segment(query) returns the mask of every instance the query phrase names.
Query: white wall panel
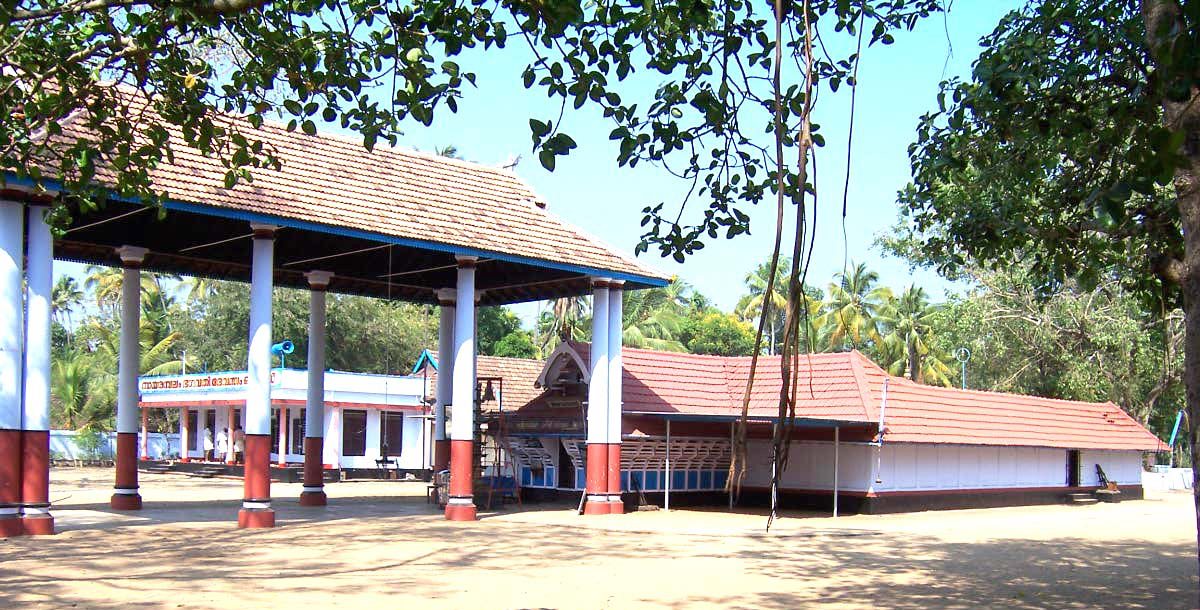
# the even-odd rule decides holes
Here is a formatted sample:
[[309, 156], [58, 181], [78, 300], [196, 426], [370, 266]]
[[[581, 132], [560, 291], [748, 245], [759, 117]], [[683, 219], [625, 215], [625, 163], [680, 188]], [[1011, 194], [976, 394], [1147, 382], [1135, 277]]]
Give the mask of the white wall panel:
[[1134, 451], [1104, 451], [1086, 450], [1081, 452], [1080, 460], [1081, 468], [1081, 481], [1083, 485], [1090, 486], [1099, 485], [1099, 481], [1095, 468], [1095, 464], [1100, 464], [1109, 480], [1122, 485], [1136, 485], [1141, 484], [1142, 461], [1141, 453]]
[[[789, 455], [789, 464], [782, 477], [783, 488], [799, 490], [833, 489], [834, 446], [832, 442], [803, 441], [792, 443]], [[875, 448], [864, 444], [841, 443], [838, 451], [839, 471], [839, 489], [849, 491], [866, 491], [870, 488]], [[771, 453], [770, 441], [763, 440], [750, 440], [747, 450], [748, 470], [743, 484], [752, 487], [766, 487], [770, 485]]]
[[[885, 443], [881, 451], [880, 482], [869, 481], [874, 491], [975, 489], [986, 488], [1065, 486], [1066, 450], [1051, 448]], [[1081, 457], [1083, 485], [1098, 485], [1094, 464], [1100, 463], [1110, 479], [1122, 484], [1138, 484], [1141, 479], [1141, 454], [1135, 451], [1083, 451]], [[872, 466], [868, 463], [863, 466], [862, 471], [869, 480]], [[875, 449], [871, 448], [868, 456], [873, 456]]]

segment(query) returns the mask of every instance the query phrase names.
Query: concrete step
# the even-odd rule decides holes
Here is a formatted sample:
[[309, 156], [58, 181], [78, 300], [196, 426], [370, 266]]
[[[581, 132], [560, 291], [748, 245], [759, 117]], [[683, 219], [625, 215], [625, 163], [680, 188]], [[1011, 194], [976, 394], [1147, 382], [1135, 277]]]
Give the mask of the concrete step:
[[1078, 492], [1080, 493], [1073, 493], [1067, 494], [1067, 503], [1075, 505], [1087, 505], [1096, 504], [1100, 501], [1095, 496], [1090, 493]]

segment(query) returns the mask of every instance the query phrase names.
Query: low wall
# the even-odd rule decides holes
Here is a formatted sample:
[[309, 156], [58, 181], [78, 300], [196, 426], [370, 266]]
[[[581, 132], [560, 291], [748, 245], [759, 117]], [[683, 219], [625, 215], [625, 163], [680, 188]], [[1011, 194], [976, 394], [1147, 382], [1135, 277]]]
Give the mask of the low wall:
[[[79, 447], [77, 442], [78, 432], [67, 430], [50, 430], [50, 454], [52, 459], [76, 460], [99, 459], [113, 459], [116, 451], [116, 432], [103, 433], [104, 441], [98, 449], [98, 455], [89, 455]], [[178, 456], [180, 449], [180, 442], [178, 433], [150, 433], [148, 437], [147, 450], [147, 457], [154, 459], [164, 459]]]
[[1160, 492], [1191, 489], [1193, 484], [1193, 472], [1191, 468], [1177, 468], [1155, 467], [1155, 470], [1143, 472], [1142, 483], [1147, 490]]

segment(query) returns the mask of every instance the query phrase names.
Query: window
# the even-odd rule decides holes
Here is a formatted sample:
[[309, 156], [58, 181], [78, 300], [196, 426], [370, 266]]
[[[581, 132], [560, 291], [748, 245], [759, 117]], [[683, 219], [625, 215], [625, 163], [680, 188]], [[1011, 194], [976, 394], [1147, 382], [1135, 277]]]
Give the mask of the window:
[[366, 447], [367, 412], [360, 410], [344, 410], [342, 414], [342, 456], [364, 456]]
[[380, 445], [380, 452], [383, 457], [392, 456], [399, 456], [402, 450], [403, 436], [403, 413], [387, 412], [381, 412]]
[[288, 411], [292, 420], [289, 434], [290, 452], [293, 454], [303, 455], [303, 450], [305, 434], [305, 408]]

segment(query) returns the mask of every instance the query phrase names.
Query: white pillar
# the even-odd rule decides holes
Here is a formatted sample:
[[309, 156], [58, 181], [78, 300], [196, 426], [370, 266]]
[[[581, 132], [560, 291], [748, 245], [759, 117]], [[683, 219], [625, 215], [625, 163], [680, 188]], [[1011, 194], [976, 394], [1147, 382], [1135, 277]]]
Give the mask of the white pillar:
[[279, 422], [278, 455], [278, 464], [282, 466], [286, 465], [287, 461], [289, 429], [290, 427], [290, 415], [288, 405], [281, 404], [278, 412]]
[[839, 478], [840, 436], [840, 428], [835, 425], [834, 430], [834, 456], [833, 479], [833, 504], [832, 515], [834, 518], [838, 517], [839, 509]]
[[[255, 238], [253, 242], [253, 258], [251, 276], [249, 348], [248, 353], [248, 372], [246, 407], [246, 433], [250, 435], [271, 435], [271, 394], [270, 389], [272, 332], [273, 250], [274, 241], [270, 238]], [[264, 227], [269, 231], [274, 227]]]
[[434, 450], [433, 466], [435, 470], [447, 469], [449, 462], [449, 449], [446, 425], [446, 404], [452, 404], [453, 396], [455, 334], [454, 329], [456, 321], [456, 299], [457, 291], [453, 289], [442, 289], [437, 292], [440, 309], [437, 382], [433, 432]]
[[619, 514], [624, 512], [621, 483], [622, 401], [622, 379], [623, 281], [614, 281], [609, 284], [607, 335], [606, 339], [609, 363], [607, 369], [608, 382], [607, 395], [607, 468], [610, 514]]
[[50, 372], [51, 364], [51, 310], [53, 239], [49, 225], [44, 221], [48, 208], [44, 206], [32, 206], [28, 208], [26, 290], [25, 360], [21, 460], [21, 508], [24, 533], [29, 535], [54, 533], [53, 519], [50, 514], [49, 483]]
[[141, 508], [141, 498], [138, 488], [138, 475], [137, 471], [139, 415], [137, 383], [140, 365], [140, 268], [147, 251], [144, 247], [124, 246], [116, 250], [123, 263], [120, 334], [118, 361], [118, 387], [116, 421], [117, 432], [116, 483], [109, 505], [118, 510], [137, 510]]
[[608, 444], [621, 444], [623, 383], [622, 376], [623, 366], [622, 362], [623, 334], [623, 282], [610, 283], [608, 302], [608, 329], [607, 344], [609, 360], [607, 370], [609, 380], [607, 397], [608, 405]]
[[454, 343], [455, 347], [452, 392], [451, 451], [449, 496], [445, 514], [447, 520], [472, 521], [476, 519], [476, 508], [473, 502], [474, 474], [474, 447], [475, 425], [474, 418], [476, 331], [475, 308], [475, 269], [476, 257], [458, 256], [457, 261], [457, 301], [455, 311]]
[[670, 506], [670, 495], [672, 478], [671, 463], [670, 457], [671, 453], [671, 431], [670, 427], [671, 423], [671, 419], [666, 419], [665, 425], [666, 427], [666, 451], [665, 460], [666, 478], [664, 482], [664, 510], [669, 512]]
[[23, 310], [22, 288], [24, 207], [16, 202], [0, 201], [0, 538], [22, 534], [22, 525], [19, 517], [21, 497], [22, 407], [21, 399], [23, 382], [22, 376]]
[[50, 422], [51, 311], [53, 240], [49, 225], [43, 220], [48, 208], [39, 206], [29, 208], [27, 291], [27, 330], [25, 348], [25, 392], [23, 416], [25, 430], [48, 431]]
[[272, 361], [271, 346], [274, 235], [277, 228], [271, 225], [251, 224], [253, 232], [250, 301], [250, 318], [245, 417], [243, 504], [238, 516], [238, 528], [263, 528], [274, 527], [275, 517], [271, 504], [270, 478], [271, 388], [270, 382]]
[[191, 409], [185, 406], [180, 409], [180, 421], [179, 425], [180, 437], [180, 460], [186, 462], [190, 460], [190, 455], [191, 436], [192, 432], [188, 424], [188, 419]]
[[588, 389], [587, 430], [587, 443], [603, 444], [608, 442], [608, 424], [609, 420], [608, 405], [609, 378], [608, 374], [609, 360], [608, 346], [609, 292], [607, 280], [596, 280], [593, 296], [592, 319], [592, 340], [590, 350], [590, 381]]
[[469, 296], [475, 294], [475, 276], [474, 257], [459, 257], [460, 266], [465, 259], [470, 265], [458, 267], [457, 294], [467, 296], [456, 301], [455, 313], [453, 376], [451, 395], [456, 401], [452, 405], [451, 440], [474, 440], [473, 403], [475, 381], [475, 301]]
[[137, 381], [139, 373], [140, 351], [139, 335], [140, 327], [140, 292], [141, 274], [140, 267], [147, 252], [145, 248], [130, 246], [123, 246], [117, 250], [123, 264], [119, 355], [118, 362], [118, 387], [116, 425], [118, 433], [137, 434], [140, 426], [138, 402]]
[[607, 399], [609, 388], [608, 366], [609, 300], [608, 280], [604, 278], [593, 278], [592, 325], [590, 356], [590, 377], [588, 387], [588, 405], [586, 411], [586, 441], [587, 447], [584, 515], [611, 514], [609, 478], [610, 474], [608, 437], [609, 407]]
[[326, 290], [333, 274], [329, 272], [315, 271], [306, 274], [310, 287], [310, 305], [309, 340], [307, 360], [308, 372], [308, 383], [306, 399], [305, 434], [306, 438], [324, 438], [324, 386], [326, 363]]

